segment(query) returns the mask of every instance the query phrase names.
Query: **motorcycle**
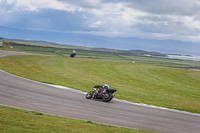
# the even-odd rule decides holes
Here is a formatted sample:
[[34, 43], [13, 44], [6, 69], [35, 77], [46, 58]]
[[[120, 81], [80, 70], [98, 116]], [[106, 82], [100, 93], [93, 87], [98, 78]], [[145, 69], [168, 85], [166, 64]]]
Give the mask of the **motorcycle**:
[[91, 91], [86, 94], [86, 98], [89, 99], [93, 98], [96, 99], [101, 99], [105, 102], [108, 102], [112, 100], [114, 96], [113, 93], [117, 91], [116, 89], [112, 89], [104, 88], [104, 87], [100, 85], [96, 85], [93, 87], [93, 91]]
[[76, 55], [76, 53], [72, 53], [70, 56], [71, 57], [75, 57]]

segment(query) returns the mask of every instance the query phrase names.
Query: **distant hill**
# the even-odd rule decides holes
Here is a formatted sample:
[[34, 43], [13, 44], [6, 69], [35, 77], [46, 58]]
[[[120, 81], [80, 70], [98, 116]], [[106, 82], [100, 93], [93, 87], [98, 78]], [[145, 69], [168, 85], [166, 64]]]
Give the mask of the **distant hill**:
[[[28, 40], [14, 39], [8, 39], [2, 38], [4, 41], [5, 42], [10, 45], [25, 45], [38, 46], [47, 47], [62, 48], [78, 50], [94, 51], [99, 52], [108, 52], [112, 53], [127, 54], [135, 55], [148, 56], [154, 56], [163, 57], [167, 57], [167, 54], [156, 52], [152, 52], [141, 50], [124, 50], [114, 49], [102, 48], [98, 48], [82, 46], [70, 45], [64, 44], [60, 44], [51, 42], [43, 41]], [[1, 40], [1, 36], [0, 38]]]

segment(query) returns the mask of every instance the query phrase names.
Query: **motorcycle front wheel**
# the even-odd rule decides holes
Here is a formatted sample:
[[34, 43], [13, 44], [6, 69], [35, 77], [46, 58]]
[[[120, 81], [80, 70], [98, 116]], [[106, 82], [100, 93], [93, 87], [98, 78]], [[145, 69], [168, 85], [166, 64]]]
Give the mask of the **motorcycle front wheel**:
[[93, 95], [92, 92], [88, 92], [86, 95], [86, 97], [87, 99], [91, 99]]
[[104, 95], [102, 99], [104, 102], [108, 102], [112, 100], [113, 99], [113, 95], [110, 93], [108, 93]]

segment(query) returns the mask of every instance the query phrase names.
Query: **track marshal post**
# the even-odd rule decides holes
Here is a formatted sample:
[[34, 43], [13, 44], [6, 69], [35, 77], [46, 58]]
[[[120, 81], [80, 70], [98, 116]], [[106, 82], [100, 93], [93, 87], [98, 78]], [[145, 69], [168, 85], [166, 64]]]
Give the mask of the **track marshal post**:
[[3, 47], [3, 41], [4, 40], [0, 39], [0, 47]]

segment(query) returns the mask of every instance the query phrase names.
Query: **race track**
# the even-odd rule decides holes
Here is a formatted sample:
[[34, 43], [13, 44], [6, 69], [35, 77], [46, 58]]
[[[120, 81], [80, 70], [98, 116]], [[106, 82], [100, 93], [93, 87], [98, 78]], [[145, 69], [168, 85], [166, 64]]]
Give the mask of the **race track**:
[[[143, 129], [167, 133], [200, 133], [200, 114], [196, 114], [174, 111], [174, 110], [154, 108], [131, 104], [131, 103], [121, 101], [115, 99], [108, 103], [103, 102], [99, 100], [86, 99], [84, 94], [79, 92], [74, 91], [70, 89], [64, 89], [33, 81], [21, 78], [10, 74], [0, 70], [0, 104], [29, 110], [33, 110], [51, 114], [80, 119], [85, 120], [90, 120], [95, 122], [115, 125], [133, 128], [138, 129]], [[21, 53], [11, 52], [6, 51], [2, 52], [0, 49], [0, 57], [12, 54], [12, 55], [23, 54]]]

